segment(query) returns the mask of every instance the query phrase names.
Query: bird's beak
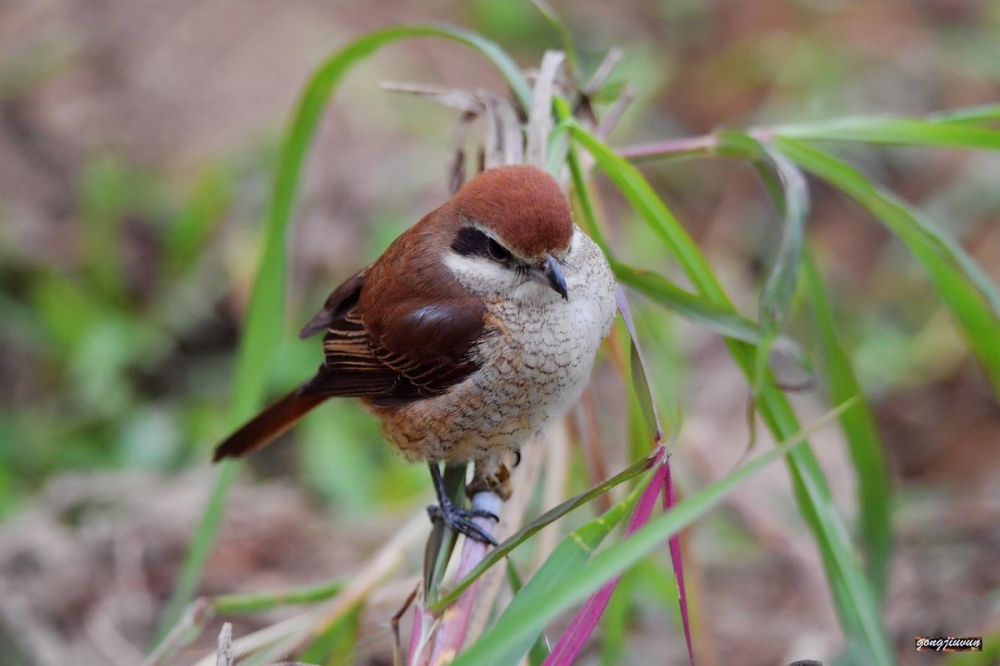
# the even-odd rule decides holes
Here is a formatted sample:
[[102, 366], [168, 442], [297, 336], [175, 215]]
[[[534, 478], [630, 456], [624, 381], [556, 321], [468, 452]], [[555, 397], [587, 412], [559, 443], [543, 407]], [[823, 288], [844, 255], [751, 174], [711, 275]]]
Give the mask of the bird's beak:
[[563, 297], [563, 299], [568, 300], [568, 291], [566, 283], [559, 266], [558, 260], [550, 254], [546, 258], [541, 265], [532, 269], [530, 275], [532, 280], [536, 282], [550, 287]]

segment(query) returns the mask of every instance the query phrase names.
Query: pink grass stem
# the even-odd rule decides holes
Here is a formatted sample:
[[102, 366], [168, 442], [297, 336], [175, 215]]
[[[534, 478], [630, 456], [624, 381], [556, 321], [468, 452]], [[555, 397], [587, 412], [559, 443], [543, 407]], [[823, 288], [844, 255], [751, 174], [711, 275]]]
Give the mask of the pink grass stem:
[[[569, 666], [573, 663], [602, 616], [621, 576], [616, 576], [586, 601], [545, 661], [544, 666]], [[644, 490], [625, 529], [625, 536], [632, 534], [647, 523], [651, 515], [658, 496], [664, 491], [666, 482], [669, 477], [668, 462], [665, 449], [660, 445], [655, 464], [660, 465], [649, 484]]]
[[[455, 603], [446, 609], [438, 619], [428, 611], [422, 599], [417, 605], [411, 638], [408, 662], [411, 666], [448, 663], [454, 660], [464, 643], [481, 578], [477, 579], [462, 594]], [[454, 581], [462, 581], [483, 559], [491, 546], [469, 539], [465, 539]], [[473, 509], [482, 509], [499, 516], [503, 501], [494, 493], [484, 492], [475, 494], [472, 503]], [[487, 518], [475, 518], [474, 522], [490, 534], [495, 527], [495, 521]]]

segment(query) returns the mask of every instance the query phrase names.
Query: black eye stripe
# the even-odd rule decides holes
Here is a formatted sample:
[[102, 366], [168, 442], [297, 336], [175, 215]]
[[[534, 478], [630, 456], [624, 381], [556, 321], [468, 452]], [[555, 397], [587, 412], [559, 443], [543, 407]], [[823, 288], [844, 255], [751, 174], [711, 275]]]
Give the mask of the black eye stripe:
[[488, 239], [487, 248], [490, 258], [498, 262], [503, 263], [511, 259], [511, 253], [505, 248], [493, 239]]
[[463, 256], [479, 256], [491, 259], [499, 263], [505, 263], [511, 259], [511, 255], [509, 251], [497, 242], [475, 227], [463, 227], [457, 234], [451, 246], [454, 251]]

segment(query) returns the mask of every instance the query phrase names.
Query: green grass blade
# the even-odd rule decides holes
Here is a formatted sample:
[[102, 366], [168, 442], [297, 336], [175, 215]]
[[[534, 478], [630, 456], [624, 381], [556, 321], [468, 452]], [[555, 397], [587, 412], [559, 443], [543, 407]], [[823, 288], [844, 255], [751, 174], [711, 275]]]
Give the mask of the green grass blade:
[[344, 586], [344, 582], [340, 578], [331, 581], [274, 592], [220, 595], [211, 599], [211, 605], [217, 613], [243, 614], [260, 612], [287, 605], [295, 605], [312, 603], [330, 598], [338, 594]]
[[[729, 308], [715, 304], [704, 297], [682, 289], [657, 273], [628, 266], [609, 256], [608, 260], [619, 282], [646, 296], [656, 303], [724, 337], [756, 345], [760, 344], [761, 332], [756, 323]], [[789, 338], [779, 335], [771, 348], [780, 350], [798, 362], [801, 366], [806, 367], [806, 360], [799, 346]]]
[[[892, 651], [882, 625], [875, 597], [862, 570], [845, 525], [835, 507], [822, 470], [807, 444], [791, 452], [787, 461], [799, 510], [812, 531], [820, 551], [838, 615], [850, 645], [867, 664], [892, 664]], [[732, 305], [701, 252], [638, 170], [576, 123], [567, 125], [576, 140], [594, 156], [598, 165], [618, 187], [629, 202], [676, 256], [695, 288], [718, 306], [732, 309]], [[784, 394], [766, 382], [757, 397], [756, 408], [777, 440], [786, 440], [800, 430], [794, 411]], [[755, 354], [753, 347], [741, 342], [728, 340], [726, 345], [748, 379], [753, 376]]]
[[760, 297], [758, 321], [760, 339], [756, 350], [753, 377], [754, 394], [758, 393], [767, 370], [770, 351], [787, 318], [796, 289], [804, 239], [804, 229], [809, 210], [809, 194], [805, 177], [795, 164], [768, 144], [764, 144], [746, 134], [735, 132], [725, 132], [720, 135], [719, 153], [724, 155], [732, 153], [744, 157], [753, 157], [757, 169], [769, 191], [783, 219], [781, 241], [772, 267], [767, 277]]
[[928, 116], [929, 121], [940, 123], [966, 123], [973, 124], [986, 123], [1000, 121], [1000, 105], [993, 104], [963, 108], [940, 112]]
[[[264, 400], [270, 367], [267, 360], [274, 357], [282, 337], [286, 267], [286, 235], [305, 158], [320, 118], [338, 84], [348, 70], [386, 44], [408, 38], [435, 37], [455, 41], [475, 49], [492, 62], [504, 75], [519, 101], [527, 108], [531, 97], [530, 87], [512, 59], [494, 43], [464, 29], [443, 25], [439, 26], [399, 26], [369, 33], [352, 42], [324, 62], [313, 74], [301, 98], [295, 115], [283, 139], [266, 228], [263, 254], [249, 302], [244, 333], [238, 352], [229, 422], [235, 428], [252, 415]], [[237, 465], [229, 463], [221, 465], [208, 505], [197, 528], [170, 601], [162, 617], [156, 641], [162, 640], [192, 597], [211, 550], [221, 520], [228, 491], [235, 479]]]
[[491, 550], [483, 560], [463, 579], [438, 600], [428, 606], [428, 610], [436, 614], [440, 614], [456, 601], [467, 588], [486, 571], [505, 557], [519, 545], [548, 525], [598, 496], [645, 471], [655, 462], [658, 452], [654, 450], [652, 454], [634, 463], [613, 477], [564, 502], [549, 510], [523, 527], [519, 531]]
[[[549, 649], [544, 635], [539, 635], [538, 639], [534, 642], [528, 653], [527, 658], [529, 666], [542, 666], [549, 653]], [[506, 562], [507, 572], [513, 594], [516, 596], [524, 586], [524, 584], [511, 559], [507, 557]]]
[[1000, 150], [1000, 131], [975, 125], [958, 122], [936, 122], [932, 120], [891, 117], [864, 116], [845, 118], [822, 122], [784, 125], [766, 128], [765, 133], [792, 139], [854, 141], [879, 144], [938, 147], [983, 150]]
[[[518, 625], [523, 614], [543, 598], [560, 595], [565, 590], [563, 580], [582, 570], [595, 550], [618, 523], [634, 509], [642, 494], [656, 472], [656, 467], [648, 472], [627, 497], [600, 516], [586, 523], [565, 537], [515, 597], [496, 621], [492, 631], [506, 632], [505, 627]], [[503, 642], [498, 648], [477, 655], [478, 641], [459, 662], [498, 666], [517, 664], [530, 649], [543, 628], [540, 624], [535, 632], [522, 636], [517, 640]]]
[[530, 0], [532, 4], [553, 28], [558, 33], [562, 49], [565, 54], [568, 71], [571, 76], [575, 76], [578, 69], [579, 63], [577, 54], [570, 31], [553, 6], [546, 0]]
[[634, 394], [637, 398], [650, 441], [654, 446], [659, 444], [662, 439], [662, 428], [646, 369], [646, 365], [640, 345], [629, 305], [624, 291], [619, 285], [616, 289], [617, 307], [628, 332], [630, 347], [630, 379]]
[[577, 123], [566, 120], [566, 125], [576, 141], [592, 154], [605, 174], [613, 181], [629, 202], [676, 257], [680, 260], [681, 266], [689, 279], [710, 301], [726, 306], [731, 305], [709, 265], [693, 240], [663, 203], [637, 168], [618, 156], [606, 145]]
[[1000, 337], [1000, 294], [990, 278], [957, 242], [906, 204], [869, 181], [853, 167], [825, 153], [803, 143], [786, 139], [777, 139], [781, 151], [804, 168], [847, 194], [868, 210], [898, 236], [929, 274], [939, 296], [955, 315], [969, 342], [991, 380], [996, 392], [1000, 396], [1000, 346], [996, 342]]
[[[652, 520], [643, 528], [592, 557], [586, 565], [577, 567], [561, 576], [557, 587], [546, 586], [546, 594], [532, 594], [529, 603], [520, 604], [516, 613], [510, 611], [514, 603], [480, 639], [456, 660], [455, 666], [516, 663], [512, 661], [493, 660], [496, 655], [509, 656], [511, 647], [522, 645], [536, 636], [546, 624], [562, 612], [585, 599], [611, 579], [637, 563], [672, 536], [712, 509], [754, 473], [805, 442], [807, 433], [802, 432], [788, 442], [738, 468], [722, 479], [679, 503], [670, 511]], [[818, 426], [824, 423], [849, 405], [845, 405], [830, 413]], [[557, 561], [556, 550], [542, 567]], [[574, 539], [575, 532], [563, 544]]]
[[838, 339], [837, 324], [818, 271], [807, 253], [803, 266], [804, 281], [813, 309], [820, 349], [831, 402], [838, 404], [853, 398], [858, 398], [857, 405], [841, 414], [840, 422], [848, 444], [848, 449], [857, 474], [860, 533], [867, 564], [867, 573], [876, 597], [880, 600], [884, 599], [888, 584], [892, 543], [891, 520], [891, 490], [886, 461], [880, 438], [869, 405], [864, 399], [849, 359]]

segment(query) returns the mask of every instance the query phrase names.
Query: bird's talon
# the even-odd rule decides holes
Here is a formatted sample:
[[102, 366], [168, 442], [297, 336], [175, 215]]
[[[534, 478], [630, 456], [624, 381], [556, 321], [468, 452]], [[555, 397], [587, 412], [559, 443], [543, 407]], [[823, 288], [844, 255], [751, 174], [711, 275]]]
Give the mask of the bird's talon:
[[471, 518], [489, 518], [499, 522], [499, 517], [489, 511], [477, 509], [462, 509], [449, 505], [429, 505], [427, 509], [428, 514], [432, 521], [440, 520], [451, 529], [473, 540], [491, 545], [495, 547], [498, 543], [495, 538], [478, 525], [472, 522]]

